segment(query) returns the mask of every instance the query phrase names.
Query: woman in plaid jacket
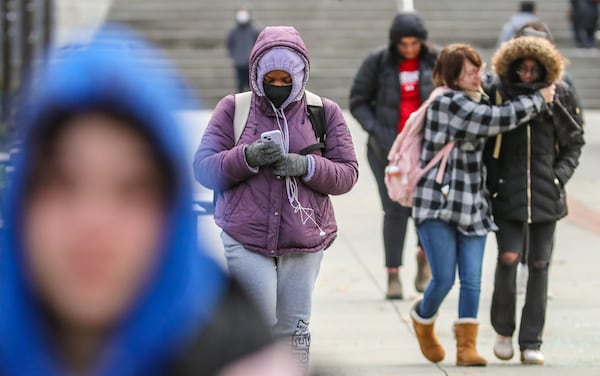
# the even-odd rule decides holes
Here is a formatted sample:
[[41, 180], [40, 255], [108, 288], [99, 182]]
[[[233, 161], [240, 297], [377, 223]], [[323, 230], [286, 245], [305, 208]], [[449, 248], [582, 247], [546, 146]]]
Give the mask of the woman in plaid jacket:
[[477, 322], [483, 254], [487, 232], [497, 230], [491, 215], [485, 183], [485, 170], [482, 160], [482, 156], [486, 138], [513, 129], [545, 110], [545, 102], [550, 102], [554, 95], [554, 84], [530, 95], [518, 96], [500, 106], [491, 106], [481, 87], [481, 75], [483, 66], [480, 56], [472, 47], [462, 44], [452, 44], [442, 51], [434, 68], [433, 77], [436, 85], [449, 87], [450, 91], [434, 99], [427, 111], [421, 159], [423, 167], [448, 141], [455, 140], [456, 144], [450, 155], [442, 183], [438, 184], [435, 180], [437, 169], [429, 170], [419, 182], [415, 191], [413, 206], [413, 216], [431, 267], [432, 279], [424, 293], [423, 299], [417, 302], [411, 311], [412, 322], [423, 354], [431, 362], [440, 362], [446, 353], [434, 333], [434, 324], [440, 306], [453, 285], [457, 268], [461, 285], [460, 290], [458, 319], [454, 326], [457, 343], [457, 365], [471, 366], [475, 365], [484, 366], [488, 362], [476, 351]]

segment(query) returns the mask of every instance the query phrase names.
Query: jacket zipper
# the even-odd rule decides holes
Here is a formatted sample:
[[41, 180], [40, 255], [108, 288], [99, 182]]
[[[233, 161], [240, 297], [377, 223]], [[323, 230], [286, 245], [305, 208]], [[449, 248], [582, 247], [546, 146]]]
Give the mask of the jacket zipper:
[[527, 220], [528, 224], [532, 224], [532, 205], [531, 200], [532, 202], [531, 185], [531, 156], [532, 152], [531, 147], [531, 128], [530, 124], [527, 124], [527, 183], [527, 215], [528, 219]]

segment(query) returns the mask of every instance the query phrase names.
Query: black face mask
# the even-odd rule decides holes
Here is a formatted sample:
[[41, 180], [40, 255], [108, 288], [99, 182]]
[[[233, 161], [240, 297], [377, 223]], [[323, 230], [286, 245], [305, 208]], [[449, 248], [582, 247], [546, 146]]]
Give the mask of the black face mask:
[[282, 86], [278, 86], [265, 83], [263, 85], [265, 94], [268, 99], [274, 104], [276, 108], [280, 108], [285, 101], [287, 100], [291, 93], [292, 89], [292, 85]]

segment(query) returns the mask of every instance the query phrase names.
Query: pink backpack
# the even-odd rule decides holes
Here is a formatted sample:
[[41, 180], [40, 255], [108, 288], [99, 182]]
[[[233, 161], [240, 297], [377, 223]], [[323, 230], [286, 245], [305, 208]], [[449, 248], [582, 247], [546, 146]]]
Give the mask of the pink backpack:
[[432, 100], [450, 90], [444, 87], [439, 87], [434, 90], [426, 101], [414, 112], [410, 115], [402, 131], [396, 138], [388, 156], [389, 163], [385, 170], [385, 182], [389, 197], [403, 206], [411, 207], [413, 203], [413, 195], [417, 184], [423, 175], [441, 161], [440, 167], [436, 176], [436, 182], [441, 184], [450, 153], [455, 144], [455, 140], [447, 143], [432, 159], [425, 167], [421, 169], [421, 161], [422, 141], [424, 133], [424, 126], [427, 109]]

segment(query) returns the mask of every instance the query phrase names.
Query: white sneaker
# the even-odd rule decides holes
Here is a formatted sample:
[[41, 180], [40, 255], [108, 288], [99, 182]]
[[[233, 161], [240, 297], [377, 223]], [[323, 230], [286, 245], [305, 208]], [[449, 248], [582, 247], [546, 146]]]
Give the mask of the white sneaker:
[[527, 349], [521, 352], [521, 361], [523, 364], [530, 365], [543, 365], [544, 363], [544, 357], [540, 350]]
[[521, 295], [525, 293], [527, 289], [528, 273], [528, 266], [525, 264], [519, 263], [518, 267], [517, 276], [516, 286], [517, 288], [517, 294]]
[[494, 354], [498, 359], [505, 360], [510, 360], [514, 355], [514, 351], [512, 341], [512, 337], [507, 336], [497, 335], [493, 350], [494, 350]]

